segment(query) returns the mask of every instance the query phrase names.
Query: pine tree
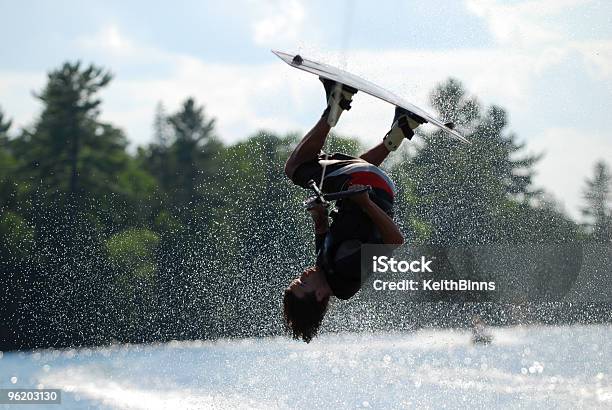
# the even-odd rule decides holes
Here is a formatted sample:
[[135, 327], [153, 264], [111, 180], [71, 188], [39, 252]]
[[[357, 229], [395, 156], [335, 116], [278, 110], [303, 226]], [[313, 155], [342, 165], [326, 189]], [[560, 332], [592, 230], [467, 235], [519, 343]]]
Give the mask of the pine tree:
[[168, 118], [166, 112], [165, 107], [161, 101], [156, 105], [153, 127], [154, 132], [153, 139], [153, 144], [162, 147], [167, 147], [169, 143], [171, 130], [169, 129]]
[[16, 148], [29, 167], [25, 170], [32, 178], [33, 183], [49, 193], [59, 194], [66, 193], [74, 198], [89, 193], [107, 193], [114, 183], [113, 173], [121, 169], [126, 159], [125, 148], [128, 142], [121, 131], [108, 124], [98, 121], [101, 100], [97, 97], [98, 92], [110, 82], [112, 77], [110, 73], [93, 65], [84, 68], [78, 63], [67, 63], [48, 74], [48, 84], [38, 96], [43, 105], [43, 110], [39, 118], [31, 129], [25, 131], [16, 141]]
[[401, 174], [408, 176], [406, 183], [412, 185], [417, 199], [413, 212], [416, 218], [426, 223], [431, 229], [430, 243], [450, 245], [488, 243], [498, 241], [500, 237], [497, 219], [509, 201], [526, 202], [537, 193], [532, 184], [533, 167], [539, 158], [524, 153], [522, 144], [517, 143], [515, 135], [507, 131], [508, 120], [505, 110], [493, 105], [484, 111], [477, 99], [469, 96], [459, 81], [451, 79], [437, 87], [431, 95], [431, 103], [442, 118], [454, 121], [459, 131], [473, 143], [468, 145], [450, 139], [439, 130], [425, 136], [425, 145], [420, 148], [412, 160], [401, 165], [405, 169]]
[[[440, 130], [425, 134], [425, 141], [411, 160], [403, 162], [395, 173], [403, 176], [398, 185], [411, 188], [412, 199], [401, 214], [415, 232], [408, 231], [408, 240], [416, 236], [425, 244], [424, 251], [434, 256], [439, 266], [435, 268], [436, 274], [445, 279], [461, 278], [482, 281], [490, 280], [489, 272], [479, 268], [479, 245], [571, 240], [574, 235], [572, 222], [550, 209], [543, 213], [531, 206], [539, 193], [532, 185], [534, 166], [540, 157], [524, 153], [524, 146], [516, 141], [516, 136], [508, 130], [508, 120], [506, 112], [498, 106], [483, 108], [476, 98], [469, 96], [460, 82], [451, 79], [437, 87], [431, 95], [431, 103], [442, 119], [454, 121], [458, 130], [472, 143], [468, 145], [451, 139]], [[490, 297], [490, 293], [466, 292], [455, 295], [443, 292], [442, 299], [482, 301]], [[451, 253], [455, 257], [451, 264]]]
[[[168, 118], [172, 134], [172, 142], [169, 147], [169, 157], [168, 166], [171, 172], [172, 184], [167, 186], [174, 209], [188, 219], [193, 210], [197, 209], [206, 199], [210, 199], [209, 192], [202, 192], [203, 184], [217, 174], [217, 166], [214, 158], [222, 146], [215, 134], [215, 118], [209, 119], [205, 114], [203, 106], [198, 106], [193, 98], [188, 98], [178, 112]], [[208, 202], [207, 207], [212, 205]]]
[[4, 118], [4, 114], [2, 110], [0, 108], [0, 147], [5, 147], [8, 141], [8, 132], [12, 124], [12, 120], [6, 119]]
[[[32, 284], [23, 306], [34, 318], [33, 335], [28, 336], [35, 345], [71, 344], [88, 343], [99, 337], [97, 324], [112, 307], [108, 287], [113, 281], [108, 266], [105, 262], [105, 251], [100, 240], [106, 230], [115, 230], [117, 219], [129, 220], [131, 209], [120, 203], [116, 194], [120, 185], [120, 175], [130, 159], [125, 150], [128, 141], [120, 130], [99, 119], [101, 101], [98, 96], [100, 90], [109, 84], [112, 74], [93, 65], [84, 67], [79, 62], [65, 64], [49, 73], [47, 84], [37, 96], [44, 108], [33, 125], [11, 141], [11, 146], [20, 162], [23, 192], [28, 198], [20, 204], [26, 218], [35, 228], [35, 242], [34, 257], [28, 277]], [[45, 321], [39, 321], [37, 314], [40, 310], [46, 312]]]
[[153, 131], [152, 142], [147, 146], [138, 148], [138, 161], [156, 179], [162, 190], [162, 195], [171, 190], [175, 183], [174, 176], [171, 168], [170, 159], [171, 130], [165, 108], [160, 101], [156, 106], [153, 123]]
[[5, 118], [4, 114], [0, 108], [0, 215], [6, 206], [15, 200], [16, 186], [14, 182], [14, 173], [16, 166], [16, 161], [10, 150], [8, 132], [12, 124], [11, 120]]
[[583, 197], [587, 205], [582, 209], [582, 213], [586, 220], [585, 226], [587, 227], [591, 236], [595, 241], [602, 242], [608, 242], [612, 240], [612, 177], [609, 166], [603, 161], [598, 161], [594, 167], [594, 174], [592, 179], [586, 179]]

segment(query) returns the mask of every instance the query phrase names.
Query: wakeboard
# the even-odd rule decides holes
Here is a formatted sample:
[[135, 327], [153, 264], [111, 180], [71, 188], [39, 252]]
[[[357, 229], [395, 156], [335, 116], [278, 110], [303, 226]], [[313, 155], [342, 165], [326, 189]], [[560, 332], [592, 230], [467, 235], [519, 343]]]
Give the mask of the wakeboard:
[[300, 55], [296, 55], [275, 50], [271, 51], [292, 67], [350, 86], [365, 93], [412, 112], [444, 131], [446, 135], [464, 143], [471, 144], [468, 140], [455, 130], [448, 125], [451, 123], [445, 123], [439, 119], [431, 115], [424, 110], [407, 101], [403, 98], [367, 80], [346, 71], [327, 64], [308, 59]]

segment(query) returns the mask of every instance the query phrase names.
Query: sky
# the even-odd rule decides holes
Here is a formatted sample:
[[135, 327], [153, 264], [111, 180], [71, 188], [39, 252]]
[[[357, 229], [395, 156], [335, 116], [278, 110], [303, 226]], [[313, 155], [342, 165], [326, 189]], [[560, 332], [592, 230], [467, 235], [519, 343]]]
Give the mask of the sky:
[[[175, 112], [187, 97], [193, 96], [217, 122], [217, 135], [228, 144], [241, 140], [262, 129], [280, 133], [308, 131], [325, 107], [323, 90], [316, 77], [285, 65], [270, 52], [270, 48], [291, 52], [346, 68], [384, 87], [429, 111], [428, 96], [434, 86], [450, 77], [459, 79], [485, 106], [495, 104], [508, 110], [509, 128], [531, 153], [545, 153], [537, 168], [536, 184], [550, 192], [570, 216], [579, 217], [584, 179], [591, 174], [594, 163], [601, 158], [612, 164], [612, 134], [607, 123], [612, 111], [612, 1], [582, 0], [469, 0], [447, 1], [415, 0], [376, 1], [274, 0], [215, 1], [187, 0], [174, 2], [146, 1], [0, 1], [0, 37], [0, 109], [15, 122], [13, 132], [32, 124], [42, 108], [32, 94], [43, 89], [47, 73], [65, 61], [79, 60], [111, 69], [115, 79], [103, 92], [102, 119], [124, 129], [132, 148], [150, 142], [155, 106], [161, 101], [168, 112]], [[366, 144], [376, 144], [389, 128], [394, 107], [362, 93], [355, 96], [352, 110], [342, 116], [336, 132], [358, 137]]]

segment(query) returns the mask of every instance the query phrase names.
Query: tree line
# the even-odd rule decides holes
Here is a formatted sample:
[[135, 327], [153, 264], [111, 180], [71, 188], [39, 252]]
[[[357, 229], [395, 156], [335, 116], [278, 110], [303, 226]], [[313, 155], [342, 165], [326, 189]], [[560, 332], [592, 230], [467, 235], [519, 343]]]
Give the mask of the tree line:
[[[312, 229], [301, 205], [305, 193], [288, 182], [283, 173], [283, 163], [301, 136], [260, 131], [233, 146], [222, 143], [214, 121], [194, 98], [187, 98], [176, 112], [168, 113], [160, 102], [154, 116], [151, 142], [129, 153], [127, 137], [121, 129], [100, 119], [100, 90], [112, 83], [112, 74], [101, 67], [68, 62], [48, 73], [47, 83], [35, 97], [43, 104], [40, 114], [24, 129], [14, 131], [7, 112], [0, 112], [0, 350], [37, 347], [103, 344], [113, 342], [144, 342], [183, 339], [274, 335], [282, 332], [279, 297], [286, 283], [313, 260]], [[504, 108], [485, 107], [456, 80], [450, 78], [431, 92], [431, 104], [440, 117], [452, 119], [473, 144], [465, 146], [441, 137], [440, 131], [426, 134], [416, 149], [401, 152], [384, 165], [399, 188], [395, 215], [409, 242], [426, 246], [470, 246], [494, 243], [523, 244], [592, 241], [607, 244], [612, 240], [611, 171], [605, 162], [596, 163], [592, 177], [584, 181], [584, 223], [573, 222], [532, 180], [539, 157], [527, 154], [510, 129]], [[333, 136], [325, 149], [356, 155], [362, 148], [357, 139]], [[338, 308], [339, 315], [350, 315], [353, 304]], [[443, 294], [438, 300], [454, 301], [454, 295]]]

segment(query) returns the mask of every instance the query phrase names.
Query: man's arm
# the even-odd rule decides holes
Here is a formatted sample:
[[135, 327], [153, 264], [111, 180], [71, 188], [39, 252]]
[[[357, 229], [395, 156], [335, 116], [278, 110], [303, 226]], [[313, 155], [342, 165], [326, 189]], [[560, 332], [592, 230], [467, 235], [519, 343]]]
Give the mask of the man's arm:
[[[353, 196], [351, 200], [358, 204], [362, 209], [370, 218], [378, 229], [385, 244], [389, 244], [402, 245], [404, 242], [404, 237], [395, 223], [392, 218], [387, 215], [382, 209], [371, 200], [366, 192]], [[354, 187], [358, 187], [356, 184]]]
[[327, 211], [321, 204], [316, 204], [308, 210], [313, 220], [315, 227], [315, 245], [317, 254], [321, 248], [326, 235], [329, 229], [329, 220], [328, 216]]

